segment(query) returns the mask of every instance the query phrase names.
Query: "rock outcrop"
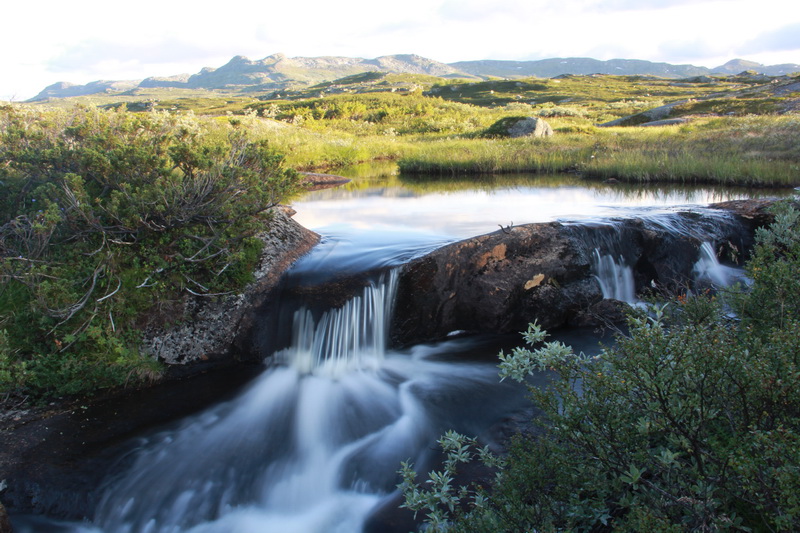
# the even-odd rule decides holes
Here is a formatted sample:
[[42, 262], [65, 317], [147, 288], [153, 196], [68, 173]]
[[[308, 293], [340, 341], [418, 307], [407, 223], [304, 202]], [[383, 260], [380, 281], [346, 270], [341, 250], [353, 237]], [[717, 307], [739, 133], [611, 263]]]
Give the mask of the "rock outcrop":
[[306, 253], [319, 241], [319, 236], [295, 222], [287, 208], [276, 208], [268, 230], [259, 236], [265, 242], [264, 253], [254, 274], [255, 279], [242, 293], [209, 298], [202, 297], [186, 298], [177, 314], [183, 318], [174, 325], [165, 326], [159, 324], [148, 327], [143, 344], [144, 351], [169, 365], [185, 365], [189, 363], [229, 358], [240, 331], [249, 328], [253, 310], [261, 306], [284, 272], [293, 262]]
[[554, 132], [551, 126], [543, 119], [536, 117], [506, 117], [498, 121], [489, 128], [486, 133], [493, 136], [516, 138], [523, 137], [545, 137], [552, 136]]
[[602, 304], [603, 292], [598, 281], [596, 262], [601, 256], [607, 256], [629, 269], [636, 294], [646, 291], [670, 293], [685, 290], [693, 285], [693, 269], [699, 260], [701, 243], [710, 241], [721, 258], [735, 251], [740, 260], [752, 245], [753, 228], [751, 219], [725, 211], [685, 212], [646, 219], [630, 219], [595, 225], [533, 224], [508, 228], [446, 246], [408, 264], [401, 273], [392, 331], [393, 341], [399, 346], [439, 339], [455, 332], [512, 332], [524, 330], [529, 322], [536, 321], [545, 328], [552, 329], [567, 325], [589, 325], [594, 315], [598, 320], [617, 319], [621, 316], [617, 306]]

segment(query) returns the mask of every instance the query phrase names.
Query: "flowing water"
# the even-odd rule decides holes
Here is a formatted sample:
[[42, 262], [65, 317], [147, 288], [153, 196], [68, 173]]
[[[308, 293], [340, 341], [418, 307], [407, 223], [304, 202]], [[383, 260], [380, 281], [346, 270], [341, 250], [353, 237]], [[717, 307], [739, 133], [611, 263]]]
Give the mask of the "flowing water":
[[[312, 193], [295, 204], [297, 221], [323, 234], [323, 242], [290, 271], [295, 283], [315, 283], [340, 275], [380, 269], [384, 272], [340, 308], [318, 309], [312, 304], [286, 309], [291, 327], [291, 341], [273, 356], [262, 374], [234, 399], [214, 407], [158, 434], [142, 437], [134, 454], [108, 479], [91, 523], [20, 522], [19, 532], [52, 531], [141, 533], [359, 532], [368, 514], [394, 492], [400, 462], [409, 459], [424, 468], [432, 464], [434, 439], [450, 428], [491, 441], [494, 428], [512, 413], [527, 409], [521, 389], [498, 381], [493, 356], [507, 339], [487, 338], [454, 339], [401, 351], [390, 349], [387, 339], [399, 264], [453, 240], [496, 230], [498, 226], [562, 219], [598, 221], [613, 217], [668, 213], [678, 205], [702, 206], [710, 201], [741, 197], [743, 193], [697, 190], [623, 192], [606, 187], [579, 187], [571, 179], [517, 178], [491, 186], [423, 189], [418, 183], [406, 185], [389, 176], [376, 183], [364, 179], [342, 188]], [[635, 301], [628, 268], [622, 258], [596, 252], [595, 273], [607, 297]], [[701, 251], [695, 270], [698, 277], [725, 284], [733, 274], [717, 262], [710, 243]]]

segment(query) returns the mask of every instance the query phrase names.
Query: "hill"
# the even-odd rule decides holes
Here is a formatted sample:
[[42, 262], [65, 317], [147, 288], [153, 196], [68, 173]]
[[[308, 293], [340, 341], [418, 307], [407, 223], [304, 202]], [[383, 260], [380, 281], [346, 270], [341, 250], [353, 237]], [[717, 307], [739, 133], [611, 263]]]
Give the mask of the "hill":
[[61, 82], [49, 86], [30, 101], [128, 90], [135, 88], [172, 88], [220, 90], [239, 92], [262, 92], [280, 90], [294, 90], [366, 72], [376, 72], [431, 75], [438, 77], [473, 78], [470, 74], [464, 73], [446, 64], [414, 55], [394, 55], [368, 59], [330, 56], [320, 57], [300, 57], [290, 58], [282, 54], [274, 54], [260, 60], [251, 60], [243, 56], [235, 56], [226, 64], [218, 68], [205, 67], [195, 75], [181, 75], [163, 78], [151, 77], [140, 81], [114, 82], [95, 82], [81, 86]]
[[290, 58], [282, 54], [274, 54], [259, 60], [251, 60], [243, 56], [235, 56], [226, 64], [218, 68], [206, 67], [194, 75], [184, 74], [167, 77], [150, 77], [143, 80], [121, 81], [97, 81], [82, 86], [61, 82], [49, 86], [29, 101], [34, 101], [105, 93], [112, 94], [139, 88], [153, 89], [160, 88], [224, 91], [243, 94], [287, 90], [295, 91], [346, 77], [369, 72], [424, 75], [447, 78], [476, 79], [535, 77], [548, 78], [564, 75], [608, 74], [617, 75], [643, 75], [674, 79], [718, 74], [727, 75], [750, 71], [770, 76], [778, 76], [800, 71], [800, 65], [794, 64], [767, 66], [752, 62], [736, 59], [713, 69], [689, 65], [677, 65], [630, 59], [617, 59], [605, 61], [588, 58], [557, 58], [534, 61], [512, 61], [496, 60], [466, 61], [447, 64], [412, 54], [383, 56], [371, 59], [331, 56]]

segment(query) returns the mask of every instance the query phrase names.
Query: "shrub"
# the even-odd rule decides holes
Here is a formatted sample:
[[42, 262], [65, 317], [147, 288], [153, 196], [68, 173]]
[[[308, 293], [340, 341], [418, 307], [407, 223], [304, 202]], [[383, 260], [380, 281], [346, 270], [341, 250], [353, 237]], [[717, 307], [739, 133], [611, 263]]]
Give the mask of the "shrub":
[[26, 369], [22, 385], [43, 393], [79, 393], [153, 376], [153, 363], [136, 351], [136, 332], [143, 321], [181, 319], [154, 311], [189, 294], [208, 296], [241, 289], [258, 257], [260, 241], [252, 238], [269, 223], [269, 209], [297, 187], [297, 173], [283, 169], [281, 156], [236, 125], [158, 113], [141, 114], [83, 109], [60, 112], [35, 112], [23, 107], [6, 107], [0, 115], [0, 310], [6, 321], [7, 343], [6, 367]]
[[[753, 278], [752, 290], [736, 290], [723, 297], [707, 295], [687, 296], [629, 316], [630, 332], [596, 357], [585, 357], [558, 343], [541, 344], [545, 335], [535, 324], [524, 334], [528, 345], [501, 357], [501, 376], [522, 380], [530, 373], [549, 369], [555, 374], [550, 389], [531, 389], [533, 399], [546, 415], [533, 423], [540, 427], [541, 437], [517, 437], [494, 486], [467, 512], [448, 512], [435, 518], [438, 529], [458, 531], [717, 531], [793, 531], [800, 528], [800, 395], [797, 385], [800, 380], [800, 284], [800, 229], [798, 212], [783, 206], [769, 230], [759, 231], [757, 246], [748, 268]], [[404, 469], [406, 505], [414, 504], [413, 481]], [[427, 504], [445, 511], [460, 509], [459, 504], [440, 499]], [[435, 480], [432, 491], [443, 494]]]

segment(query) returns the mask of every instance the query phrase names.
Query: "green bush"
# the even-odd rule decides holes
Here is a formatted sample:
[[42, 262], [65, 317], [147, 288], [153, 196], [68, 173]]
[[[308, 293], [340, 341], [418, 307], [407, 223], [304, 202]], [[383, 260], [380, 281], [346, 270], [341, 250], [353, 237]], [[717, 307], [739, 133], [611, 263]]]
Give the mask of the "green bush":
[[546, 415], [532, 423], [540, 429], [531, 436], [516, 438], [492, 488], [478, 493], [471, 506], [463, 497], [453, 504], [434, 480], [431, 490], [435, 497], [420, 508], [408, 465], [403, 470], [407, 507], [445, 512], [431, 520], [439, 531], [795, 531], [800, 529], [800, 357], [800, 219], [794, 208], [781, 207], [771, 228], [759, 231], [757, 247], [748, 267], [754, 285], [722, 295], [685, 296], [629, 317], [629, 332], [595, 358], [583, 356], [558, 343], [541, 344], [545, 334], [534, 324], [525, 335], [528, 345], [501, 357], [501, 376], [523, 380], [529, 373], [550, 370], [554, 376], [550, 389], [530, 389], [534, 400]]
[[5, 321], [7, 345], [4, 365], [25, 378], [15, 383], [39, 393], [77, 393], [130, 382], [153, 375], [154, 363], [137, 352], [136, 333], [148, 320], [158, 323], [182, 319], [168, 311], [187, 294], [210, 296], [238, 290], [246, 283], [260, 252], [260, 241], [253, 237], [269, 225], [269, 209], [297, 188], [297, 173], [282, 168], [282, 156], [235, 124], [196, 119], [192, 116], [88, 109], [42, 112], [11, 105], [0, 110], [0, 310]]

